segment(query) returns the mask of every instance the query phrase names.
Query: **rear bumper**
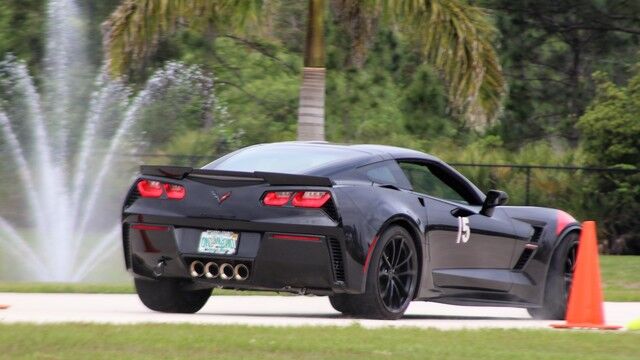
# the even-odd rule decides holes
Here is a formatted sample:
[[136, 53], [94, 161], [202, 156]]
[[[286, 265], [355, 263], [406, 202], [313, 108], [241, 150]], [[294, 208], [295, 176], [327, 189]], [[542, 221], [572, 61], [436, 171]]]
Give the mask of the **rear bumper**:
[[[344, 256], [344, 234], [341, 228], [333, 226], [290, 225], [274, 223], [205, 219], [182, 219], [134, 215], [125, 216], [123, 223], [123, 243], [127, 268], [137, 277], [154, 278], [178, 278], [192, 281], [190, 285], [197, 288], [212, 287], [299, 292], [321, 294], [348, 292], [352, 293], [359, 292], [360, 278], [355, 283], [356, 287], [350, 288], [345, 269]], [[218, 255], [198, 253], [200, 234], [205, 230], [226, 230], [240, 232], [236, 255]], [[247, 280], [223, 279], [219, 276], [211, 279], [204, 276], [191, 276], [190, 265], [194, 260], [204, 263], [213, 262], [219, 265], [226, 263], [231, 265], [244, 264], [250, 269]], [[284, 233], [293, 236], [277, 236]]]

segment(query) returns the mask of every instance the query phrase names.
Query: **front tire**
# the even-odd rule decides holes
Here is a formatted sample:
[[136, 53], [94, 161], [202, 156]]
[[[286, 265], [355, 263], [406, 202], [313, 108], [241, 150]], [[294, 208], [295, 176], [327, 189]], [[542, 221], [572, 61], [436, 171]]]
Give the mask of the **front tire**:
[[564, 237], [560, 245], [553, 255], [549, 266], [542, 307], [538, 308], [531, 308], [527, 309], [529, 314], [535, 319], [548, 320], [563, 320], [566, 314], [567, 304], [576, 264], [578, 243], [578, 232], [571, 232]]
[[410, 234], [402, 226], [392, 226], [382, 234], [371, 256], [367, 277], [365, 294], [354, 296], [351, 302], [354, 314], [365, 318], [395, 320], [401, 318], [414, 297], [418, 276], [418, 258], [415, 244]]
[[177, 280], [168, 279], [156, 280], [149, 280], [136, 278], [134, 281], [137, 294], [144, 305], [149, 309], [160, 312], [175, 313], [194, 313], [200, 310], [206, 303], [211, 295], [211, 289], [195, 290], [184, 290], [183, 283]]

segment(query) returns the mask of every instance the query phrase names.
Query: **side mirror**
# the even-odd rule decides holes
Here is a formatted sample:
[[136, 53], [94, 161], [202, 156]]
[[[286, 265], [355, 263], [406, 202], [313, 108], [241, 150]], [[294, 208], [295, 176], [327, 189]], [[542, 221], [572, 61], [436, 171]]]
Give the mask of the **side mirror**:
[[508, 200], [508, 196], [505, 192], [497, 190], [491, 190], [486, 194], [486, 198], [484, 202], [480, 211], [480, 214], [485, 216], [492, 217], [495, 207], [500, 206], [506, 204]]

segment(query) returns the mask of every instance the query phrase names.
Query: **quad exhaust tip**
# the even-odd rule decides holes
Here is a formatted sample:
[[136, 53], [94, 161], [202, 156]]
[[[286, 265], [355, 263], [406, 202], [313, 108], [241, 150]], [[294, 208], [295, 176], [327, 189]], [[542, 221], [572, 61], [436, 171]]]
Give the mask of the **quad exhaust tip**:
[[196, 260], [191, 263], [189, 270], [191, 276], [195, 278], [203, 276], [208, 279], [212, 279], [219, 278], [223, 280], [230, 280], [245, 281], [249, 276], [250, 272], [248, 266], [241, 263], [234, 266], [228, 263], [224, 263], [220, 265], [214, 262], [209, 262], [205, 265], [203, 262]]
[[239, 264], [234, 267], [234, 279], [239, 281], [243, 281], [247, 279], [249, 276], [249, 270], [247, 266], [243, 264]]
[[220, 267], [214, 262], [208, 262], [205, 266], [204, 273], [205, 277], [211, 279], [217, 278], [220, 274]]
[[220, 278], [223, 280], [229, 280], [233, 278], [234, 276], [234, 269], [232, 265], [227, 263], [223, 263], [220, 267], [219, 272], [220, 270]]
[[201, 277], [205, 272], [205, 265], [200, 261], [193, 261], [190, 266], [190, 273], [192, 277]]

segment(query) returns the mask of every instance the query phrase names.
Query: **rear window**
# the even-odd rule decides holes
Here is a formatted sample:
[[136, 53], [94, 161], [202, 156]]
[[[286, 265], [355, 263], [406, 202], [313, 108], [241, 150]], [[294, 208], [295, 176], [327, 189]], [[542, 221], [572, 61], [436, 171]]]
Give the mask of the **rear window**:
[[360, 167], [359, 170], [364, 173], [369, 180], [380, 185], [392, 185], [404, 189], [410, 189], [411, 186], [398, 165], [396, 161], [390, 160], [379, 162]]
[[259, 171], [270, 172], [298, 174], [304, 173], [311, 169], [319, 167], [343, 160], [347, 159], [350, 155], [355, 155], [360, 154], [355, 151], [319, 146], [294, 146], [280, 145], [278, 146], [258, 146], [247, 148], [229, 156], [217, 160], [205, 166], [204, 169], [210, 169], [247, 172]]

